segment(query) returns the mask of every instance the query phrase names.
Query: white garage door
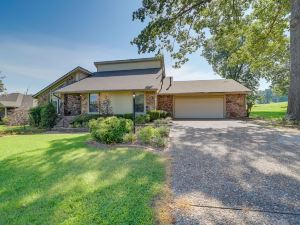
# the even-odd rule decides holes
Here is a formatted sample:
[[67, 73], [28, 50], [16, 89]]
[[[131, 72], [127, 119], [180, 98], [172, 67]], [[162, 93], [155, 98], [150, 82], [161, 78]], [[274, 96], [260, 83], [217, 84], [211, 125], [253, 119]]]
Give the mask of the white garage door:
[[224, 116], [223, 97], [209, 97], [189, 96], [176, 96], [175, 99], [175, 118], [224, 118]]

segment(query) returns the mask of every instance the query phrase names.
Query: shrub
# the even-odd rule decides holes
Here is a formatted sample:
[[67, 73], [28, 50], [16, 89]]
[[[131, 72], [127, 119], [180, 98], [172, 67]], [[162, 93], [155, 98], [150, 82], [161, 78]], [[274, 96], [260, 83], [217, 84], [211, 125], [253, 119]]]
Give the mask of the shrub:
[[138, 138], [142, 144], [150, 144], [152, 140], [152, 139], [157, 131], [154, 127], [150, 126], [146, 126], [141, 129], [140, 130], [138, 134]]
[[151, 122], [150, 121], [150, 116], [147, 114], [143, 115], [138, 115], [135, 119], [136, 124], [143, 124]]
[[31, 126], [38, 127], [40, 126], [41, 118], [41, 109], [43, 109], [39, 106], [35, 107], [34, 107], [29, 110], [29, 121]]
[[154, 121], [158, 119], [162, 119], [167, 117], [171, 115], [167, 112], [162, 110], [150, 110], [152, 111], [148, 111], [147, 114], [149, 114], [150, 118], [150, 121]]
[[166, 140], [162, 135], [157, 132], [155, 132], [152, 139], [151, 144], [155, 147], [161, 148], [166, 146]]
[[161, 126], [155, 129], [159, 132], [158, 133], [163, 137], [168, 137], [169, 133], [169, 128], [166, 126]]
[[9, 117], [6, 117], [2, 118], [3, 123], [6, 125], [8, 125], [10, 121], [10, 118]]
[[131, 120], [120, 118], [113, 116], [114, 117], [100, 118], [96, 120], [92, 120], [89, 122], [89, 126], [91, 131], [92, 137], [98, 141], [108, 144], [115, 143], [121, 143], [123, 140], [123, 136], [128, 133], [132, 130], [133, 124]]
[[133, 114], [131, 113], [126, 113], [128, 114], [124, 114], [121, 116], [119, 117], [122, 117], [126, 119], [130, 119], [133, 120]]
[[96, 119], [102, 116], [98, 114], [82, 114], [77, 116], [71, 121], [72, 128], [73, 127], [88, 127], [88, 124], [90, 120]]
[[137, 138], [135, 134], [131, 133], [128, 133], [124, 135], [123, 138], [123, 142], [126, 143], [132, 143], [136, 142]]
[[56, 110], [53, 104], [51, 103], [49, 103], [42, 107], [41, 112], [41, 116], [40, 127], [45, 128], [53, 128], [56, 123], [57, 115]]
[[156, 126], [167, 125], [170, 123], [171, 123], [172, 119], [169, 117], [162, 119], [158, 119], [154, 121], [154, 125]]

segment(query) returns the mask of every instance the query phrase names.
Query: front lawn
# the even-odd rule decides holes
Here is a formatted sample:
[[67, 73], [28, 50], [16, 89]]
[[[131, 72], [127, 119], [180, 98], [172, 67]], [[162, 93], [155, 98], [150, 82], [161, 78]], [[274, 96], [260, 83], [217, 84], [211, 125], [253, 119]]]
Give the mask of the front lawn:
[[39, 135], [10, 136], [0, 137], [0, 224], [12, 224], [16, 225], [35, 224], [144, 224], [154, 224], [154, 213], [151, 206], [154, 197], [162, 191], [165, 173], [163, 159], [153, 153], [123, 148], [108, 150], [95, 149], [86, 146], [85, 142], [89, 139], [90, 135], [74, 134], [37, 134]]
[[286, 113], [287, 107], [287, 102], [281, 102], [279, 103], [261, 104], [254, 105], [251, 112], [250, 117], [253, 118], [257, 118], [269, 120], [280, 120], [284, 118]]

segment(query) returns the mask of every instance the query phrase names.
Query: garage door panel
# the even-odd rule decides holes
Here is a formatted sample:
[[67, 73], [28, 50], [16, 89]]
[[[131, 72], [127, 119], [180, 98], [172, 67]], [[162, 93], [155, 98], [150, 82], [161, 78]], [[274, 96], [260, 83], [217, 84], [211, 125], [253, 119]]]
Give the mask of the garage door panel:
[[175, 117], [178, 118], [223, 118], [224, 116], [223, 97], [189, 97], [183, 96], [185, 97], [175, 97]]

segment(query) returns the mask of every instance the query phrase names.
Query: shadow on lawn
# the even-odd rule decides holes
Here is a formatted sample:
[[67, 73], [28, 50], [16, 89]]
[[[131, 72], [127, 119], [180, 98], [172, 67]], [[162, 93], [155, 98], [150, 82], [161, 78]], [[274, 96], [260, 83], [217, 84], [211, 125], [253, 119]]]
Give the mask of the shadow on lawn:
[[[300, 134], [285, 133], [255, 125], [249, 126], [218, 128], [199, 128], [191, 126], [175, 125], [175, 145], [172, 154], [174, 159], [173, 166], [173, 183], [175, 195], [179, 197], [192, 196], [192, 204], [264, 210], [294, 213], [299, 215], [292, 215], [272, 214], [265, 212], [259, 213], [260, 217], [243, 214], [237, 211], [225, 211], [229, 213], [219, 213], [223, 211], [203, 209], [201, 218], [210, 218], [206, 222], [212, 222], [212, 224], [256, 224], [300, 224], [300, 170], [299, 164], [300, 160]], [[195, 217], [191, 217], [186, 221], [193, 221]]]
[[50, 148], [35, 149], [8, 157], [0, 161], [0, 224], [55, 224], [59, 223], [74, 224], [152, 224], [153, 215], [150, 206], [151, 201], [155, 195], [159, 193], [164, 180], [163, 162], [156, 155], [146, 152], [120, 149], [114, 150], [102, 150], [85, 147], [86, 136], [79, 136], [75, 138], [68, 138], [51, 141]]

